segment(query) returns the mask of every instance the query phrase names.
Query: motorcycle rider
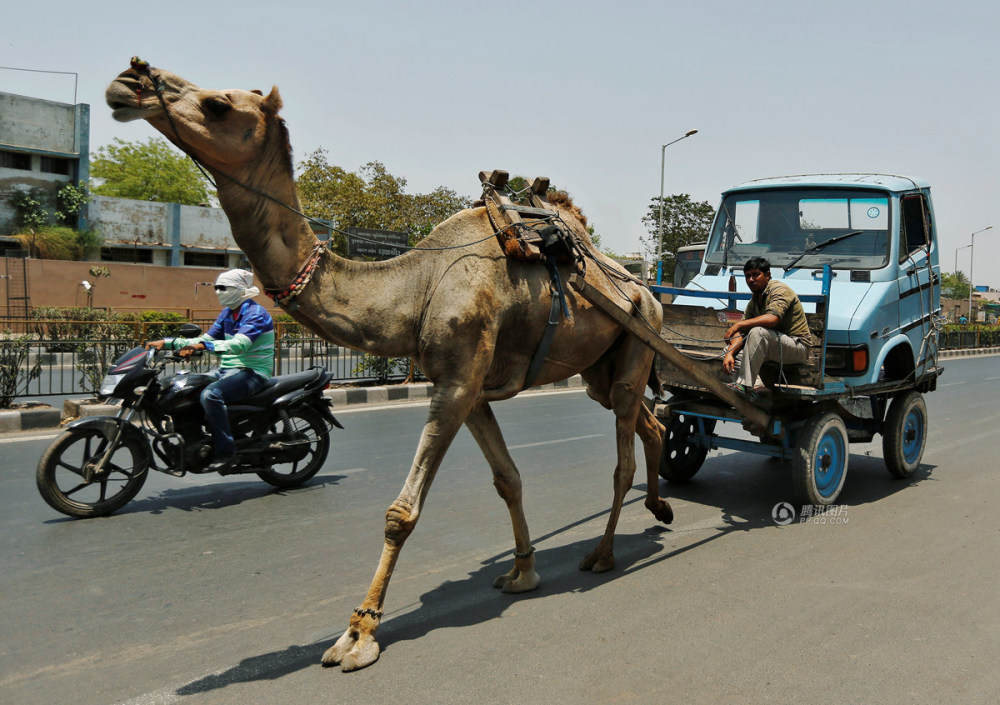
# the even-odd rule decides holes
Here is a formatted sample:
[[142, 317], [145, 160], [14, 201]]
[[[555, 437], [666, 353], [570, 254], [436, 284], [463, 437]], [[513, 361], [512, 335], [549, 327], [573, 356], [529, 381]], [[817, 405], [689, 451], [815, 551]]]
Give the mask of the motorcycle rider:
[[196, 338], [169, 338], [145, 343], [146, 348], [178, 350], [179, 357], [189, 357], [194, 351], [207, 350], [220, 356], [220, 367], [210, 373], [219, 378], [203, 390], [200, 399], [208, 426], [213, 438], [213, 457], [207, 471], [222, 472], [234, 464], [236, 451], [231, 431], [226, 404], [251, 396], [265, 387], [273, 370], [275, 337], [273, 320], [265, 308], [252, 299], [261, 292], [253, 284], [253, 274], [241, 268], [222, 272], [215, 281], [215, 292], [223, 309], [216, 320], [206, 333]]

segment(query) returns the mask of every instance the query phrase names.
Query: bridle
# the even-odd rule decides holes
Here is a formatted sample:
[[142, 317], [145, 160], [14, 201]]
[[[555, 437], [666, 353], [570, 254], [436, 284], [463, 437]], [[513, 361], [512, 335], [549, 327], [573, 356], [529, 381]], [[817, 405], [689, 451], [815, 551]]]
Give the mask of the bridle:
[[[310, 282], [321, 258], [327, 249], [326, 243], [317, 239], [306, 262], [301, 266], [290, 284], [283, 288], [265, 288], [263, 292], [285, 310], [292, 311], [299, 307], [293, 301]], [[176, 144], [193, 162], [205, 178], [214, 188], [218, 189], [217, 184], [200, 160], [182, 138], [163, 94], [164, 82], [147, 61], [141, 59], [134, 55], [129, 64], [139, 75], [144, 74], [149, 78], [161, 107], [171, 129]], [[278, 198], [256, 188], [218, 169], [214, 169], [218, 175], [248, 191], [268, 200], [311, 222], [336, 231], [329, 224], [309, 216]], [[140, 81], [134, 90], [141, 106], [142, 85]]]

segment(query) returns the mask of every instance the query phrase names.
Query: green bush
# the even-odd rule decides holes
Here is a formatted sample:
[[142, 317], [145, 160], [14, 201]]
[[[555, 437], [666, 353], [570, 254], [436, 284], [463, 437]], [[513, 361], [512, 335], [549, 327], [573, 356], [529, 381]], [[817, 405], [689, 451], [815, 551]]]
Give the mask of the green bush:
[[31, 368], [24, 367], [29, 355], [30, 334], [16, 337], [10, 337], [10, 331], [5, 331], [4, 340], [0, 341], [0, 408], [6, 409], [11, 407], [21, 386], [40, 376], [42, 371], [41, 362], [37, 361]]
[[409, 358], [401, 357], [385, 357], [373, 355], [365, 353], [359, 363], [353, 368], [352, 373], [355, 375], [366, 375], [374, 377], [379, 384], [383, 385], [387, 384], [392, 373], [400, 367], [409, 363]]
[[71, 352], [75, 350], [80, 341], [108, 340], [134, 340], [139, 334], [139, 327], [134, 317], [124, 314], [117, 314], [98, 309], [75, 307], [64, 308], [58, 307], [36, 307], [31, 314], [31, 319], [36, 321], [35, 330], [38, 339], [50, 342], [46, 349], [50, 352]]
[[147, 324], [145, 327], [146, 333], [145, 337], [149, 340], [155, 340], [167, 337], [173, 337], [177, 336], [180, 326], [188, 321], [185, 317], [176, 313], [153, 310], [142, 312], [139, 316], [139, 320]]

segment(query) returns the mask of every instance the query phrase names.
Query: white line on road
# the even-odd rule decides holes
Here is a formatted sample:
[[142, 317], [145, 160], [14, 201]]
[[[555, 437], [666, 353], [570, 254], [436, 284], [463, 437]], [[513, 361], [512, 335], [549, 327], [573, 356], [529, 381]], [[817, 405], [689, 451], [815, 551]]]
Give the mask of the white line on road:
[[586, 439], [602, 437], [605, 434], [589, 434], [589, 435], [549, 440], [524, 444], [509, 446], [508, 449], [511, 450], [548, 445], [552, 444], [569, 442]]

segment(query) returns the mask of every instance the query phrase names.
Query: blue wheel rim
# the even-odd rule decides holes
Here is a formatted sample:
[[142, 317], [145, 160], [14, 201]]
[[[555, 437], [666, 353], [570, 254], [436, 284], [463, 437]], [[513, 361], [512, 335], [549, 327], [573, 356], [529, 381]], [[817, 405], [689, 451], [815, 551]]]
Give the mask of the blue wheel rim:
[[908, 464], [913, 464], [917, 461], [923, 444], [924, 430], [924, 420], [923, 415], [918, 408], [911, 408], [904, 421], [901, 443], [901, 449], [904, 460]]
[[821, 438], [817, 446], [813, 461], [813, 473], [816, 489], [820, 496], [828, 498], [834, 495], [840, 487], [845, 469], [846, 449], [843, 437], [836, 429], [828, 429]]

